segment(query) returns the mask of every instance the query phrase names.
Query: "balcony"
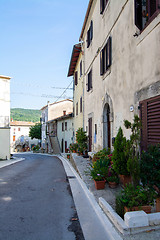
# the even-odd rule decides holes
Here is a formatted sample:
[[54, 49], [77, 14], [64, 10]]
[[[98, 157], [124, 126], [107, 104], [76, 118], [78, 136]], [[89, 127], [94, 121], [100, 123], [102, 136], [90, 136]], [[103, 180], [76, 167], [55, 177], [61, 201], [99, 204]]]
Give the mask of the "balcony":
[[10, 126], [9, 121], [9, 116], [0, 116], [0, 128], [8, 128]]

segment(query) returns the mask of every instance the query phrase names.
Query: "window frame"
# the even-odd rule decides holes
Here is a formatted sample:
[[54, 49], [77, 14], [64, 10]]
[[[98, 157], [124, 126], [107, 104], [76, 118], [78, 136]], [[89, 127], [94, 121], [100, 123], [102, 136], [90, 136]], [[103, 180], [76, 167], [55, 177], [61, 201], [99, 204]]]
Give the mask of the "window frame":
[[92, 69], [91, 69], [87, 76], [87, 91], [88, 93], [91, 89], [92, 91], [93, 86], [92, 85]]
[[112, 64], [112, 40], [111, 35], [108, 39], [106, 44], [102, 50], [101, 49], [100, 56], [100, 74], [101, 76], [105, 74], [108, 70]]
[[93, 21], [91, 20], [90, 26], [87, 32], [87, 47], [88, 49], [92, 41], [93, 37]]
[[106, 7], [108, 2], [110, 1], [108, 0], [100, 0], [100, 14], [104, 14], [103, 13]]
[[65, 131], [67, 131], [67, 122], [65, 122]]
[[78, 71], [75, 71], [74, 77], [75, 85], [76, 87], [78, 84]]
[[80, 99], [80, 112], [81, 114], [83, 109], [82, 108], [82, 96]]

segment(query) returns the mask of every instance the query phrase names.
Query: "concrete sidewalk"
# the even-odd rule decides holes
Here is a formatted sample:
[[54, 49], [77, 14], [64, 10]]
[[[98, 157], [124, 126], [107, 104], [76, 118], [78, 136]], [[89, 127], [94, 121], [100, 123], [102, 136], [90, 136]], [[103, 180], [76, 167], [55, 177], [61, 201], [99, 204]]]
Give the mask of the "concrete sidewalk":
[[8, 160], [0, 160], [0, 168], [2, 168], [16, 163], [22, 161], [26, 159], [24, 158], [19, 158], [15, 157], [17, 158], [13, 157], [12, 159]]

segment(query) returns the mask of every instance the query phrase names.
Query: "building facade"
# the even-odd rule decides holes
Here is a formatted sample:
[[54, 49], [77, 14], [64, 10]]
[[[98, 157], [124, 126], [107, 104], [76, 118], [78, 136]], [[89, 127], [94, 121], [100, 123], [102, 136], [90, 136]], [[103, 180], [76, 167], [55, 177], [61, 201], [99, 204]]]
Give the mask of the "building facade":
[[55, 137], [57, 137], [57, 121], [55, 121], [56, 119], [60, 117], [65, 116], [72, 113], [73, 109], [73, 101], [69, 99], [64, 99], [66, 100], [58, 101], [60, 102], [49, 103], [41, 109], [42, 113], [42, 148], [45, 149], [46, 152], [52, 152], [53, 150], [53, 145], [52, 141], [54, 139], [50, 137], [53, 135]]
[[84, 63], [84, 130], [87, 130], [89, 137], [89, 151], [97, 151], [105, 147], [113, 149], [112, 140], [116, 135], [120, 126], [123, 128], [125, 136], [129, 138], [130, 132], [124, 128], [123, 120], [126, 119], [132, 121], [135, 114], [137, 114], [141, 117], [143, 125], [142, 130], [142, 149], [146, 149], [148, 144], [160, 143], [160, 123], [159, 119], [160, 115], [160, 53], [160, 0], [147, 0], [143, 1], [139, 0], [104, 0], [90, 0], [89, 2], [80, 37], [82, 44], [82, 60]]
[[73, 47], [72, 54], [69, 67], [68, 73], [68, 77], [72, 76], [74, 80], [73, 83], [73, 115], [74, 113], [73, 122], [74, 127], [73, 136], [73, 141], [77, 140], [75, 138], [76, 132], [78, 128], [83, 128], [83, 107], [84, 107], [83, 103], [84, 99], [83, 92], [83, 83], [84, 85], [83, 78], [83, 68], [84, 64], [82, 60], [82, 57], [81, 44], [75, 44]]
[[10, 80], [11, 78], [9, 77], [0, 75], [0, 159], [10, 159], [10, 119]]
[[38, 145], [39, 141], [38, 139], [31, 139], [29, 136], [30, 127], [34, 126], [36, 124], [32, 122], [18, 121], [13, 121], [13, 119], [10, 123], [10, 142], [11, 150], [12, 152], [25, 150], [25, 149], [29, 148], [30, 150], [33, 146]]

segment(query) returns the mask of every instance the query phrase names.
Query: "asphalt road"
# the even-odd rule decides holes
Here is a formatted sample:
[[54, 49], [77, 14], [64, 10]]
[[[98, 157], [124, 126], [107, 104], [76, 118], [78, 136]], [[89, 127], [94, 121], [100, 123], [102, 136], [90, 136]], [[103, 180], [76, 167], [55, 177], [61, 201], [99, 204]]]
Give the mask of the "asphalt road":
[[[24, 154], [25, 160], [4, 168], [0, 169], [0, 240], [71, 240], [75, 239], [80, 240], [84, 239], [79, 222], [73, 199], [71, 193], [69, 184], [66, 178], [66, 175], [61, 161], [55, 157], [46, 156], [35, 154]], [[17, 157], [21, 157], [19, 153]]]

